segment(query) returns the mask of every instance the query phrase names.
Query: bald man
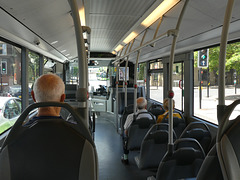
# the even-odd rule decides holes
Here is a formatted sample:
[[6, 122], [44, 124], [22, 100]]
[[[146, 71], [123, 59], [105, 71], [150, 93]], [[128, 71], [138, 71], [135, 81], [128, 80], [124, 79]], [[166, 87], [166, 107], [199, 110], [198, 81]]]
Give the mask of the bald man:
[[[152, 116], [148, 113], [146, 112], [148, 112], [147, 109], [147, 100], [143, 97], [139, 97], [137, 100], [137, 107], [138, 111], [137, 109], [136, 115], [137, 115], [140, 113], [142, 113], [138, 116], [137, 116], [137, 120], [138, 119], [145, 117], [151, 119], [152, 119]], [[131, 124], [132, 124], [133, 120], [134, 113], [133, 115], [133, 113], [128, 115], [124, 125], [124, 131], [127, 136], [127, 131]], [[145, 112], [147, 113], [144, 113]]]
[[[33, 87], [33, 91], [31, 93], [34, 102], [49, 102], [53, 101], [60, 102], [64, 102], [65, 96], [65, 87], [64, 83], [60, 77], [54, 74], [47, 74], [40, 76], [35, 82]], [[30, 120], [27, 124], [27, 125], [32, 123], [33, 122], [38, 119], [55, 118], [61, 118], [60, 115], [61, 108], [59, 107], [41, 107], [43, 108], [38, 108], [38, 112], [37, 116]]]
[[[132, 123], [134, 119], [134, 113], [128, 115], [124, 125], [124, 132], [123, 145], [123, 149], [124, 153], [122, 157], [121, 158], [122, 163], [126, 164], [130, 163], [128, 162], [128, 158], [129, 150], [127, 148], [127, 142], [128, 130]], [[147, 100], [143, 97], [139, 97], [137, 100], [137, 109], [138, 109], [136, 113], [136, 120], [140, 119], [141, 118], [149, 118], [150, 120], [155, 120], [156, 118], [155, 116], [151, 116], [148, 112], [147, 109]], [[153, 119], [152, 117], [153, 117], [155, 118]], [[139, 114], [140, 113], [142, 114]]]

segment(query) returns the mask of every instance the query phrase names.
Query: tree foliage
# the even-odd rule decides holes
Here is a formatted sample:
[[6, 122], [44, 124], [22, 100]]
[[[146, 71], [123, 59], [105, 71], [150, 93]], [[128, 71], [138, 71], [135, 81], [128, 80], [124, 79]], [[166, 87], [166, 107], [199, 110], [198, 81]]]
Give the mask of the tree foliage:
[[[226, 64], [225, 62], [226, 67], [226, 71], [228, 71], [232, 69], [236, 69], [239, 74], [240, 72], [240, 42], [235, 43], [229, 44], [227, 45], [226, 58]], [[220, 47], [218, 46], [209, 49], [209, 68], [210, 72], [216, 72], [218, 75], [218, 71], [219, 57]], [[197, 67], [198, 52], [194, 52], [194, 57], [195, 61], [194, 66]]]

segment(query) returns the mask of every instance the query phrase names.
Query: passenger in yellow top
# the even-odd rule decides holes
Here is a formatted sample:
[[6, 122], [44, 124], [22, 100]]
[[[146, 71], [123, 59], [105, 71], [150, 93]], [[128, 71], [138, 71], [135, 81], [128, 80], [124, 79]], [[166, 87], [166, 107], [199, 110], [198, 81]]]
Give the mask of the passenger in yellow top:
[[[158, 116], [157, 123], [163, 122], [162, 121], [163, 119], [168, 112], [169, 110], [168, 102], [168, 98], [166, 98], [165, 100], [164, 98], [163, 106], [165, 110], [165, 112], [161, 115]], [[176, 117], [181, 119], [182, 118], [180, 114], [178, 113], [173, 113], [173, 117]], [[175, 107], [175, 102], [173, 99], [173, 110]], [[165, 117], [168, 118], [168, 115]]]

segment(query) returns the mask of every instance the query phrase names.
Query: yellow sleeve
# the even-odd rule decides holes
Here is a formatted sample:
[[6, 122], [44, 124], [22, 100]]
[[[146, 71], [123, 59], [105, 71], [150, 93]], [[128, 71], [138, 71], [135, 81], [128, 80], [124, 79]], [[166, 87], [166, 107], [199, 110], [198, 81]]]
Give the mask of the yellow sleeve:
[[163, 115], [159, 115], [157, 121], [157, 123], [161, 123], [161, 122], [165, 115], [161, 114]]
[[180, 114], [179, 113], [175, 113], [174, 112], [173, 117], [176, 117], [180, 119], [182, 118]]

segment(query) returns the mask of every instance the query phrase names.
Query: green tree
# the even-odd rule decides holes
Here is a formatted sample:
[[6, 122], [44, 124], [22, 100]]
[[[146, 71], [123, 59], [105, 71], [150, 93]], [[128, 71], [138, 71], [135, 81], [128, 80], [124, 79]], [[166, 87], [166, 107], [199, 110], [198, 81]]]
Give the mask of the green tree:
[[145, 78], [145, 73], [146, 63], [142, 63], [140, 64], [139, 65], [139, 71], [138, 76], [138, 80], [144, 80]]
[[[240, 48], [240, 42], [238, 42], [236, 43], [228, 44], [227, 46], [226, 57], [226, 61], [225, 66], [226, 64], [226, 70], [228, 71], [231, 69], [236, 69], [239, 73], [240, 69]], [[209, 49], [209, 68], [210, 72], [214, 72], [218, 74], [219, 57], [220, 47], [218, 46]], [[195, 61], [194, 66], [197, 67], [198, 52], [194, 52], [194, 57]]]

